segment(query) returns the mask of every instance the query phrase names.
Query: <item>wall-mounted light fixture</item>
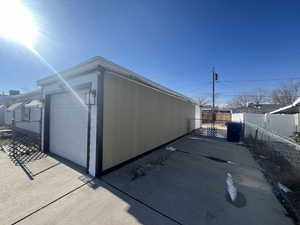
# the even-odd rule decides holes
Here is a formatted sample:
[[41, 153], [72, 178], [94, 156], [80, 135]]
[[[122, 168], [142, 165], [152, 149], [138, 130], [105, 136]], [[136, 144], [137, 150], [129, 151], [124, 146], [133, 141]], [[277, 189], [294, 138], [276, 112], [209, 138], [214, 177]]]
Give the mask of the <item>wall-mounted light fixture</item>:
[[86, 97], [85, 102], [87, 105], [95, 105], [96, 103], [96, 90], [90, 90], [90, 91], [86, 93]]

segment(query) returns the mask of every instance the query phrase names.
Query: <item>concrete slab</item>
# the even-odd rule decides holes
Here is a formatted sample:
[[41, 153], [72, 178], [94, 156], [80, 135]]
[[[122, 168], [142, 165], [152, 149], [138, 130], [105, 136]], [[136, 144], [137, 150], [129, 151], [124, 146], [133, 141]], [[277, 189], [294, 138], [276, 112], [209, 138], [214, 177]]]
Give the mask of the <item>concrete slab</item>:
[[147, 225], [172, 225], [176, 224], [135, 201], [131, 199], [127, 196], [116, 191], [98, 180], [96, 180], [90, 185], [86, 185], [72, 193], [62, 200], [58, 201], [44, 209], [17, 224], [29, 225], [36, 224], [42, 225], [46, 224], [67, 225], [81, 224], [98, 225], [138, 225], [142, 224]]
[[[216, 157], [246, 165], [252, 166], [256, 165], [254, 160], [248, 150], [240, 144], [236, 143], [227, 142], [226, 139], [220, 138], [207, 137], [191, 136], [179, 140], [171, 144], [178, 148], [193, 153], [205, 154]], [[191, 139], [196, 138], [198, 139]]]
[[[285, 211], [273, 194], [271, 188], [265, 180], [261, 172], [254, 168], [258, 166], [247, 151], [246, 149], [241, 146], [223, 141], [207, 139], [202, 141], [196, 140], [190, 140], [186, 136], [171, 145], [184, 150], [188, 150], [191, 154], [179, 152], [166, 152], [166, 150], [157, 151], [137, 161], [107, 175], [103, 179], [127, 192], [184, 224], [212, 224], [216, 225], [237, 224], [241, 225], [258, 224], [271, 224], [284, 225], [293, 224], [291, 220], [285, 216]], [[231, 173], [237, 185], [241, 202], [236, 206], [229, 202], [226, 196], [226, 188], [225, 181], [227, 172]], [[247, 166], [239, 166], [213, 161], [197, 155], [196, 153], [205, 153], [247, 164]], [[135, 175], [133, 171], [143, 165], [145, 175], [132, 180]], [[164, 159], [159, 164], [159, 159]]]
[[[51, 157], [42, 158], [25, 165], [28, 170], [34, 175], [32, 181], [28, 177], [20, 167], [15, 165], [8, 157], [6, 153], [0, 151], [0, 179], [1, 183], [0, 194], [0, 220], [2, 225], [11, 224], [41, 207], [54, 200], [60, 196], [81, 185], [90, 178], [85, 176], [82, 172], [74, 167], [70, 167]], [[50, 169], [48, 168], [56, 164], [58, 165]]]
[[16, 223], [21, 224], [60, 224], [64, 225], [73, 224], [98, 224], [117, 225], [121, 224], [125, 225], [146, 224], [151, 225], [155, 224], [168, 225], [172, 225], [176, 224], [137, 202], [125, 195], [109, 187], [97, 179], [92, 181], [90, 177], [85, 176], [85, 172], [78, 167], [58, 158], [54, 158], [40, 153], [31, 156], [20, 158], [24, 163], [25, 168], [29, 171], [33, 178], [31, 181], [21, 168], [8, 158], [7, 154], [0, 152], [0, 177], [1, 181], [0, 198], [0, 224], [3, 225]]
[[[194, 140], [185, 137], [170, 145], [189, 153], [176, 151], [172, 152], [161, 149], [154, 152], [104, 176], [103, 181], [96, 179], [91, 181], [80, 168], [56, 158], [39, 156], [37, 160], [23, 159], [28, 161], [25, 165], [34, 179], [28, 179], [27, 175], [10, 161], [5, 153], [0, 152], [0, 177], [1, 181], [0, 198], [0, 218], [1, 224], [11, 224], [23, 218], [18, 224], [53, 224], [74, 225], [79, 224], [130, 225], [134, 224], [157, 225], [168, 225], [179, 224], [162, 215], [162, 213], [176, 220], [181, 224], [204, 224], [225, 225], [237, 224], [241, 225], [260, 224], [293, 225], [292, 221], [285, 215], [285, 211], [272, 193], [271, 187], [266, 182], [256, 163], [252, 158], [246, 148], [223, 140], [206, 138]], [[232, 204], [227, 198], [225, 181], [227, 172], [232, 174], [239, 192], [239, 204]], [[239, 163], [234, 165], [215, 161], [205, 158], [204, 154], [229, 160]], [[107, 184], [111, 184], [121, 190], [121, 192]]]

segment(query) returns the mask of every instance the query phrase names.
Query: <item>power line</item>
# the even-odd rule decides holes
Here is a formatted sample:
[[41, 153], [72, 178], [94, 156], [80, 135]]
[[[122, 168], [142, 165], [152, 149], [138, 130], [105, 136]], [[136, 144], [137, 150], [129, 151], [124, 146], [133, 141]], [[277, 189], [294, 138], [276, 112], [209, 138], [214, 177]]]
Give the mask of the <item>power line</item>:
[[[223, 85], [228, 88], [235, 88], [231, 85], [235, 83], [252, 82], [273, 82], [283, 80], [289, 81], [287, 80], [300, 80], [300, 77], [290, 77], [288, 78], [281, 78], [269, 79], [251, 80], [218, 80], [216, 84]], [[199, 87], [193, 86], [195, 87], [191, 87], [191, 85], [184, 85], [182, 86], [176, 87], [175, 89], [181, 90], [181, 91], [185, 89], [189, 90], [191, 92], [197, 92], [199, 89]], [[213, 81], [201, 80], [202, 83], [201, 84], [206, 86], [207, 84], [211, 84], [212, 82]], [[206, 83], [203, 83], [204, 82]]]
[[230, 83], [245, 82], [262, 82], [267, 81], [271, 82], [274, 81], [287, 80], [285, 81], [294, 80], [300, 80], [300, 77], [289, 77], [287, 78], [275, 78], [263, 79], [251, 80], [253, 79], [249, 80], [221, 80], [218, 82], [222, 83], [220, 82]]
[[[257, 97], [257, 96], [264, 97], [272, 97], [272, 95], [265, 95], [255, 94], [239, 93], [230, 93], [218, 92], [220, 93], [216, 93], [216, 96], [220, 95], [225, 96], [242, 96]], [[211, 95], [211, 93], [207, 92], [203, 93], [205, 92], [201, 93], [197, 93], [199, 94], [204, 95]], [[286, 96], [284, 95], [278, 95], [279, 97], [282, 96]], [[299, 97], [300, 97], [300, 96], [296, 96]]]
[[[229, 87], [233, 87], [227, 83], [235, 83], [252, 82], [269, 82], [282, 81], [286, 80], [287, 81], [296, 80], [300, 80], [300, 77], [290, 77], [286, 78], [277, 78], [269, 79], [245, 80], [218, 80], [216, 83], [218, 84], [225, 85]], [[198, 87], [194, 86], [195, 87], [191, 87], [191, 86], [196, 84], [192, 84], [190, 85], [186, 84], [186, 85], [175, 86], [172, 88], [179, 89], [189, 89], [189, 90], [193, 89], [198, 89]], [[204, 80], [199, 80], [199, 82], [202, 82], [201, 85], [205, 85], [212, 84], [212, 81]]]
[[[232, 83], [249, 82], [270, 82], [281, 81], [285, 81], [300, 80], [300, 77], [287, 77], [285, 78], [275, 78], [259, 79], [242, 80], [218, 80], [218, 83]], [[199, 80], [199, 82], [206, 82], [211, 83], [211, 81], [207, 80]]]

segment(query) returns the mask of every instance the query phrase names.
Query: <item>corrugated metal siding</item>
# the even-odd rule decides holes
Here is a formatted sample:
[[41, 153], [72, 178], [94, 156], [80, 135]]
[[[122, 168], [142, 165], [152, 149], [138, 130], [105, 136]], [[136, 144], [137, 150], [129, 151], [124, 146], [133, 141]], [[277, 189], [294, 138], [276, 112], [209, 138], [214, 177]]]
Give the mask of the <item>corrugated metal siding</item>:
[[113, 75], [106, 74], [104, 78], [104, 97], [103, 152], [103, 169], [105, 170], [154, 148], [169, 141], [187, 133], [195, 127], [191, 127], [190, 119], [195, 119], [196, 108], [193, 104], [165, 94], [153, 89]]

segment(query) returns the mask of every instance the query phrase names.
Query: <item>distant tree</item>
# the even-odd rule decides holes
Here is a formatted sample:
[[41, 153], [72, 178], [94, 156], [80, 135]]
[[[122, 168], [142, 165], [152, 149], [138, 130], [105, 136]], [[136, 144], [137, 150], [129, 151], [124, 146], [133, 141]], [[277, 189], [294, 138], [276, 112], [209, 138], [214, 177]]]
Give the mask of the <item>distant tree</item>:
[[267, 92], [264, 90], [260, 88], [258, 88], [248, 93], [239, 95], [231, 99], [229, 103], [228, 102], [228, 107], [235, 108], [246, 107], [250, 104], [258, 105], [259, 104], [270, 102], [270, 97], [268, 97]]
[[200, 106], [204, 106], [208, 104], [209, 102], [208, 98], [204, 97], [199, 97], [198, 96], [197, 101]]
[[250, 100], [250, 96], [246, 95], [238, 95], [240, 96], [236, 96], [229, 101], [228, 106], [228, 107], [232, 108], [236, 108], [245, 107], [249, 104]]
[[259, 104], [266, 103], [270, 102], [271, 98], [269, 97], [268, 92], [262, 89], [262, 88], [258, 88], [254, 90], [253, 90], [250, 95], [250, 101], [255, 104], [257, 105]]
[[300, 82], [296, 82], [290, 81], [288, 82], [284, 82], [280, 84], [280, 86], [272, 91], [272, 101], [274, 104], [287, 105], [292, 104], [297, 98], [300, 94]]

